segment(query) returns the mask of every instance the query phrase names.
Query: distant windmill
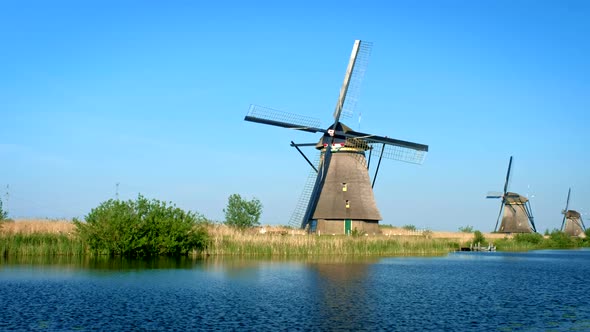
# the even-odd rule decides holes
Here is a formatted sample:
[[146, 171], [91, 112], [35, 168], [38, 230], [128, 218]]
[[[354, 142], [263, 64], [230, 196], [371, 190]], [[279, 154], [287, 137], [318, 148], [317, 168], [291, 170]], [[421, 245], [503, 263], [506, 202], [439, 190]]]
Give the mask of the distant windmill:
[[562, 213], [564, 215], [561, 227], [561, 231], [565, 233], [570, 236], [581, 237], [586, 237], [585, 231], [586, 229], [584, 224], [580, 213], [574, 210], [568, 210], [571, 191], [571, 188], [569, 188], [567, 197], [566, 206]]
[[[420, 164], [423, 160], [429, 146], [355, 131], [340, 122], [341, 116], [352, 116], [370, 53], [371, 44], [357, 40], [354, 45], [343, 83], [333, 116], [333, 123], [326, 129], [321, 128], [318, 120], [309, 117], [299, 116], [259, 106], [252, 105], [244, 120], [314, 133], [324, 133], [319, 142], [297, 144], [291, 141], [291, 146], [295, 147], [313, 168], [312, 180], [302, 196], [300, 207], [296, 214], [300, 228], [331, 234], [349, 234], [354, 229], [368, 233], [379, 232], [378, 221], [382, 219], [374, 198], [373, 188], [382, 158], [386, 158]], [[317, 167], [301, 152], [300, 146], [313, 146], [321, 152]], [[372, 183], [368, 172], [372, 154], [379, 157]]]
[[[497, 218], [496, 225], [494, 231], [502, 233], [527, 233], [536, 232], [536, 229], [532, 212], [528, 198], [512, 192], [508, 192], [508, 186], [510, 177], [512, 161], [513, 157], [511, 155], [510, 159], [503, 192], [501, 193], [488, 193], [487, 198], [501, 198], [501, 204], [500, 211]], [[502, 221], [499, 230], [498, 227], [500, 217], [502, 217]]]

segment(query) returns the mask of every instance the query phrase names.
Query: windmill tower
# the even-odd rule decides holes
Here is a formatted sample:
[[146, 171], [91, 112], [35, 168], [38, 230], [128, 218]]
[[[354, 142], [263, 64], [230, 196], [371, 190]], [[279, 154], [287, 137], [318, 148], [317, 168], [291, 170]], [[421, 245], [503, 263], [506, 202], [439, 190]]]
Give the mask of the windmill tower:
[[580, 213], [574, 210], [568, 210], [571, 191], [571, 188], [569, 188], [568, 193], [565, 209], [562, 210], [563, 218], [561, 227], [561, 231], [570, 236], [585, 238], [586, 236], [585, 231], [586, 229], [584, 224]]
[[[528, 198], [513, 192], [508, 192], [508, 186], [510, 177], [512, 161], [513, 157], [511, 155], [510, 159], [503, 192], [501, 193], [488, 193], [487, 198], [500, 198], [501, 202], [500, 211], [498, 215], [495, 228], [495, 232], [504, 233], [529, 233], [536, 232], [536, 229], [532, 212]], [[502, 217], [502, 221], [498, 230], [499, 217]]]
[[[378, 223], [382, 218], [374, 199], [373, 188], [382, 158], [419, 164], [423, 161], [429, 146], [355, 131], [341, 122], [341, 117], [352, 116], [370, 53], [371, 44], [356, 39], [352, 52], [338, 100], [333, 115], [333, 122], [327, 129], [320, 128], [319, 121], [310, 117], [299, 116], [255, 105], [251, 106], [245, 120], [270, 125], [299, 130], [312, 133], [323, 133], [319, 142], [297, 144], [291, 141], [291, 146], [295, 147], [311, 166], [315, 173], [301, 205], [299, 222], [301, 228], [330, 234], [349, 234], [353, 230], [370, 233], [379, 232]], [[301, 146], [314, 146], [320, 153], [318, 165], [314, 165], [301, 150]], [[372, 155], [378, 156], [378, 162], [371, 183], [369, 168]]]

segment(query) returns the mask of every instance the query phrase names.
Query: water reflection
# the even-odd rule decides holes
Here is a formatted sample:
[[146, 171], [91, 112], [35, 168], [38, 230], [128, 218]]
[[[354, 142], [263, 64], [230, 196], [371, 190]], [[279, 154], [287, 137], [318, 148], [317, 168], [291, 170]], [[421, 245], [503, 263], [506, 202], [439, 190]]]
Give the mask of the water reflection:
[[103, 256], [93, 257], [67, 256], [24, 256], [12, 257], [0, 257], [0, 268], [14, 266], [35, 266], [37, 269], [43, 267], [76, 270], [112, 270], [116, 271], [154, 269], [191, 269], [201, 264], [204, 259], [187, 257], [173, 258], [164, 257], [149, 259], [135, 259]]
[[321, 330], [329, 330], [336, 326], [345, 326], [353, 330], [363, 330], [372, 319], [375, 303], [368, 299], [367, 291], [370, 287], [369, 269], [380, 259], [374, 257], [368, 258], [341, 257], [341, 258], [307, 263], [308, 267], [317, 272], [315, 280], [311, 280], [311, 288], [315, 288], [314, 292], [318, 295], [319, 302], [316, 306], [316, 310], [311, 317], [313, 324]]

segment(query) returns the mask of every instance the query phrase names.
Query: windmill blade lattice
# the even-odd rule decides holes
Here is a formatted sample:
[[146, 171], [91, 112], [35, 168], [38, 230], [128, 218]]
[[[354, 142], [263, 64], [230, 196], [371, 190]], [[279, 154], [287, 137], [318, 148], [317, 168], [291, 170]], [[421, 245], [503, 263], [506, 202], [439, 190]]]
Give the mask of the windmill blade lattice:
[[383, 149], [383, 158], [387, 159], [391, 159], [404, 162], [415, 164], [422, 164], [424, 161], [426, 155], [426, 151], [420, 150], [399, 146], [386, 144], [384, 145], [380, 143], [371, 143], [372, 148], [375, 155], [380, 155]]
[[[302, 220], [309, 202], [314, 186], [318, 173], [312, 169], [309, 173], [303, 189], [301, 193], [297, 203], [290, 218], [289, 222], [289, 226], [294, 228], [298, 228], [301, 226]], [[320, 154], [321, 153], [317, 152], [313, 163], [318, 169], [320, 160]]]
[[[344, 146], [366, 151], [371, 149], [373, 156], [377, 157], [382, 156], [382, 158], [395, 160], [415, 164], [422, 164], [425, 158], [426, 151], [413, 149], [413, 148], [388, 144], [384, 144], [380, 142], [373, 142], [369, 139], [353, 138], [347, 138]], [[358, 157], [366, 160], [364, 155], [360, 155]]]
[[351, 118], [354, 114], [360, 95], [361, 87], [367, 68], [372, 49], [372, 43], [363, 41], [360, 46], [357, 55], [354, 67], [343, 106], [341, 116], [343, 118]]
[[325, 131], [320, 128], [321, 124], [320, 120], [312, 117], [294, 114], [269, 108], [257, 105], [251, 105], [245, 119], [247, 121], [255, 122], [293, 129], [312, 132]]

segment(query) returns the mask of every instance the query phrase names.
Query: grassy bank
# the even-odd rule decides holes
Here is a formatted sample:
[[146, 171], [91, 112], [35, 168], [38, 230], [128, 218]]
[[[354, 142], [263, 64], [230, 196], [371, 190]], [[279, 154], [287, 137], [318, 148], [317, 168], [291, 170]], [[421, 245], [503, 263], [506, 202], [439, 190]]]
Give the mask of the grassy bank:
[[423, 255], [436, 255], [445, 254], [459, 248], [459, 242], [443, 239], [430, 239], [420, 236], [401, 236], [397, 237], [377, 236], [325, 236], [290, 234], [260, 234], [236, 231], [222, 226], [210, 227], [210, 244], [206, 252], [211, 255], [251, 255], [274, 256], [294, 256], [345, 255], [374, 256]]
[[3, 222], [0, 226], [0, 256], [40, 256], [44, 255], [59, 256], [79, 256], [85, 254], [85, 249], [83, 243], [75, 234], [75, 230], [71, 222], [64, 220], [55, 220], [35, 219], [13, 222], [15, 221]]
[[[473, 242], [474, 233], [432, 232], [422, 234], [404, 233], [398, 229], [389, 229], [384, 235], [372, 236], [326, 236], [306, 235], [302, 231], [277, 227], [267, 228], [265, 233], [261, 233], [258, 228], [242, 232], [219, 224], [210, 224], [207, 228], [208, 238], [206, 249], [200, 253], [193, 252], [193, 256], [204, 254], [215, 256], [250, 256], [285, 257], [357, 256], [443, 255], [456, 250]], [[63, 256], [90, 256], [94, 255], [77, 234], [74, 223], [67, 221], [29, 220], [4, 223], [0, 231], [0, 256], [38, 256], [42, 255]], [[588, 239], [570, 238], [559, 232], [554, 232], [544, 237], [539, 234], [523, 234], [511, 236], [485, 233], [485, 240], [493, 243], [499, 251], [523, 251], [539, 249], [568, 249], [590, 246]]]
[[0, 255], [5, 256], [11, 255], [24, 256], [51, 255], [55, 256], [58, 255], [75, 256], [84, 255], [86, 251], [84, 245], [80, 239], [74, 236], [70, 236], [62, 234], [42, 233], [34, 233], [28, 234], [18, 233], [16, 234], [4, 234], [0, 235]]
[[[288, 257], [334, 255], [367, 256], [431, 255], [441, 255], [459, 249], [459, 242], [451, 239], [434, 239], [421, 236], [402, 235], [398, 236], [360, 236], [356, 237], [338, 236], [309, 236], [300, 231], [275, 228], [264, 234], [254, 230], [241, 232], [223, 225], [213, 224], [207, 228], [209, 236], [207, 248], [203, 253], [209, 255], [262, 256]], [[67, 221], [32, 220], [6, 223], [0, 231], [0, 255], [5, 256], [66, 255], [71, 256], [92, 254], [78, 236], [74, 225]], [[202, 253], [192, 253], [197, 255]]]
[[516, 234], [510, 239], [507, 238], [498, 240], [494, 243], [499, 251], [523, 251], [545, 249], [573, 249], [585, 247], [590, 247], [590, 238], [586, 237], [587, 238], [570, 237], [559, 231], [554, 231], [549, 234], [544, 236], [536, 233], [526, 234]]

